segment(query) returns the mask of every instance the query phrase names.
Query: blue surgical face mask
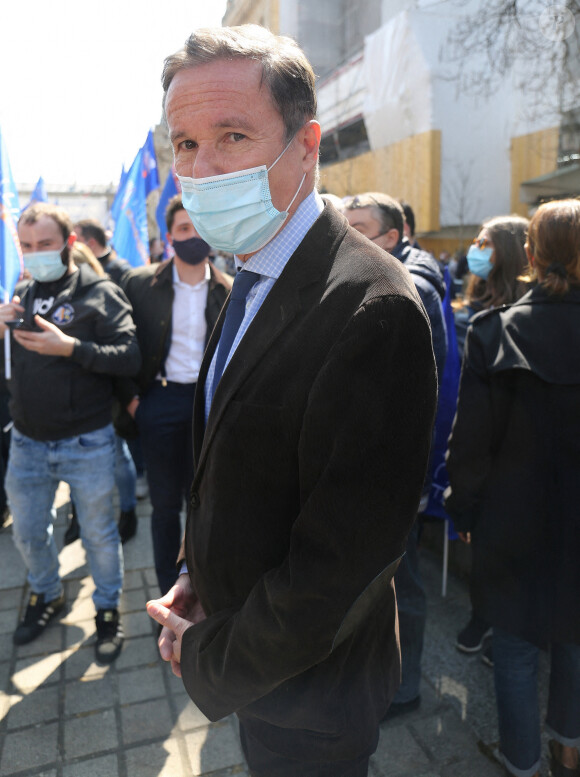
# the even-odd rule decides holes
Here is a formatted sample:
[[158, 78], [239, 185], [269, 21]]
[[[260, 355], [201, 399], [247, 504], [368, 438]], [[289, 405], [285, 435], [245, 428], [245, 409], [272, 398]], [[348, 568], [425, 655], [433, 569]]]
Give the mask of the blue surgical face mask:
[[215, 249], [240, 255], [256, 252], [270, 241], [287, 219], [289, 210], [298, 195], [306, 176], [304, 173], [299, 187], [285, 211], [279, 211], [273, 206], [269, 186], [268, 173], [290, 146], [291, 141], [269, 168], [262, 166], [220, 175], [196, 179], [178, 176], [182, 190], [182, 202], [200, 236]]
[[489, 275], [493, 267], [493, 265], [490, 260], [493, 252], [493, 247], [480, 248], [475, 245], [471, 245], [467, 254], [467, 261], [470, 272], [479, 277], [485, 280]]
[[23, 259], [24, 265], [34, 280], [41, 282], [49, 282], [58, 280], [63, 277], [68, 268], [62, 261], [62, 253], [66, 246], [66, 242], [60, 250], [52, 250], [27, 253], [23, 254]]

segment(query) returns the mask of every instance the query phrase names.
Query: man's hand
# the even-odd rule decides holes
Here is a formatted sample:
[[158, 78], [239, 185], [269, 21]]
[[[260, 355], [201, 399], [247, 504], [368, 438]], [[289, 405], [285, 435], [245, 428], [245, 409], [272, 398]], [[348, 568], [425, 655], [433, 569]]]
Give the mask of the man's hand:
[[33, 332], [17, 329], [14, 330], [14, 339], [27, 350], [37, 352], [44, 355], [69, 357], [72, 355], [75, 343], [75, 339], [65, 334], [57, 327], [48, 321], [37, 315], [34, 318], [34, 323], [42, 329], [42, 332]]
[[139, 405], [140, 401], [139, 397], [135, 396], [127, 406], [127, 411], [134, 420], [137, 409]]
[[17, 296], [13, 296], [12, 302], [0, 305], [0, 337], [3, 337], [6, 330], [5, 321], [12, 321], [21, 318], [24, 311], [24, 308], [19, 304], [21, 299]]
[[173, 587], [167, 594], [159, 599], [149, 601], [146, 606], [148, 614], [163, 627], [158, 642], [159, 649], [162, 659], [171, 663], [172, 671], [177, 677], [181, 677], [181, 644], [183, 635], [188, 628], [204, 620], [206, 616], [197, 597], [192, 588], [188, 574], [181, 574]]

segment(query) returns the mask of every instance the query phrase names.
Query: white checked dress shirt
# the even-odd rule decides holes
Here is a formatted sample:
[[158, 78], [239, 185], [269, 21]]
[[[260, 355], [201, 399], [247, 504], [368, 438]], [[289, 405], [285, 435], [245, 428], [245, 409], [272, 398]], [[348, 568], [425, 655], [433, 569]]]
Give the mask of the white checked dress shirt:
[[[256, 314], [285, 267], [288, 261], [324, 208], [324, 202], [315, 189], [300, 205], [283, 229], [267, 244], [245, 262], [241, 262], [237, 256], [234, 257], [237, 269], [243, 268], [261, 275], [261, 279], [254, 284], [247, 297], [245, 314], [226, 361], [224, 373], [232, 356]], [[212, 388], [217, 352], [216, 348], [205, 382], [205, 416], [207, 422], [212, 400]]]

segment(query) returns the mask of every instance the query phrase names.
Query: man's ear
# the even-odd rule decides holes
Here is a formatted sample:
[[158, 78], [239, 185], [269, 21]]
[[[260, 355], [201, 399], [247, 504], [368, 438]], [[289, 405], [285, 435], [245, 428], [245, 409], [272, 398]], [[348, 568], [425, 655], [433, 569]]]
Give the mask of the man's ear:
[[77, 236], [75, 232], [71, 232], [71, 233], [68, 238], [66, 244], [69, 249], [71, 249], [77, 240]]
[[166, 232], [166, 241], [169, 242], [170, 245], [173, 245], [173, 239], [170, 233], [168, 232]]
[[390, 241], [394, 241], [392, 244], [393, 249], [403, 238], [399, 230], [394, 227], [387, 231], [387, 235]]
[[310, 120], [304, 124], [298, 132], [296, 138], [303, 148], [302, 164], [303, 168], [303, 172], [307, 173], [315, 167], [318, 160], [318, 155], [321, 136], [321, 131], [320, 124], [315, 120]]

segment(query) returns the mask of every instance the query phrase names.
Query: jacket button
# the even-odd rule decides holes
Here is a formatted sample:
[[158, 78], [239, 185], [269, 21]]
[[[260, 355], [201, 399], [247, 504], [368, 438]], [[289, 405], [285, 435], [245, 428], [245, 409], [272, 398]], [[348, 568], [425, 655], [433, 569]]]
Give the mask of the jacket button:
[[198, 508], [200, 504], [200, 500], [199, 495], [196, 491], [191, 494], [191, 499], [190, 503], [192, 508], [194, 509]]

